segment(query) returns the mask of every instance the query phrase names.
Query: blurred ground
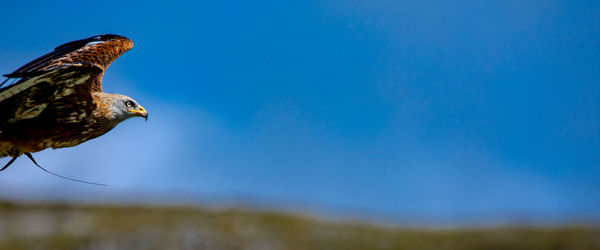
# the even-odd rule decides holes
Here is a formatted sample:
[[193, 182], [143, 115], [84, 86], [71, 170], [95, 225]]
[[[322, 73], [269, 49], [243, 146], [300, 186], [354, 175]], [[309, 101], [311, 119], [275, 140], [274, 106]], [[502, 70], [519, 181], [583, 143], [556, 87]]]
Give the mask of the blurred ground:
[[328, 221], [300, 215], [232, 209], [212, 209], [197, 207], [155, 206], [79, 205], [68, 204], [26, 203], [1, 202], [0, 207], [0, 249], [173, 249], [258, 249], [262, 250], [277, 249], [429, 249], [600, 249], [600, 228], [575, 226], [544, 228], [529, 227], [440, 229], [414, 229], [348, 222]]

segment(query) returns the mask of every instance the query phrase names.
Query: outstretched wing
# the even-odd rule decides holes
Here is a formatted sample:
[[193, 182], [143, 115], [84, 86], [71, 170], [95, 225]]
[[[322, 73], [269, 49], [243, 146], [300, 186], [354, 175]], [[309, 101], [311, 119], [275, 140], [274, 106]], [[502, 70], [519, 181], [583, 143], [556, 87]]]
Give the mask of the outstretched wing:
[[[90, 75], [89, 85], [91, 83], [91, 91], [102, 92], [101, 80], [104, 70], [118, 57], [125, 52], [133, 47], [133, 43], [127, 38], [117, 35], [109, 34], [105, 34], [70, 42], [59, 46], [53, 51], [32, 61], [9, 74], [3, 75], [8, 78], [22, 78], [15, 85], [23, 84], [29, 78], [46, 73], [61, 68], [67, 67], [76, 72], [79, 66], [86, 71], [89, 65], [100, 68], [100, 74]], [[0, 89], [0, 93], [6, 90]]]
[[[92, 92], [100, 92], [102, 75], [110, 63], [123, 53], [131, 48], [133, 44], [129, 39], [116, 35], [100, 35], [67, 43], [58, 47], [53, 51], [25, 65], [13, 72], [4, 76], [11, 78], [19, 79], [15, 84], [0, 89], [0, 142], [10, 128], [18, 129], [24, 122], [33, 122], [42, 126], [44, 122], [61, 123], [76, 123], [91, 113], [95, 106], [92, 96]], [[44, 127], [53, 127], [49, 125]]]

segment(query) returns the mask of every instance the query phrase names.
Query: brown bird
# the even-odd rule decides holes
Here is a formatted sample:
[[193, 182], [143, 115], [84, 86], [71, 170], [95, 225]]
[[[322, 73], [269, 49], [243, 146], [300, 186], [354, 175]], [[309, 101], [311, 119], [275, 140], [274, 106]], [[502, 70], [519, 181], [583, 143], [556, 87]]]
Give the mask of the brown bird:
[[24, 154], [37, 165], [31, 154], [48, 148], [72, 147], [105, 134], [121, 122], [132, 117], [148, 117], [147, 111], [132, 98], [122, 95], [102, 92], [102, 76], [109, 64], [122, 54], [132, 48], [133, 44], [130, 39], [117, 35], [105, 34], [67, 43], [57, 47], [51, 52], [34, 60], [11, 73], [3, 76], [8, 77], [0, 86], [12, 79], [15, 83], [0, 89], [0, 157], [10, 156], [12, 158], [0, 171], [4, 170], [20, 156]]

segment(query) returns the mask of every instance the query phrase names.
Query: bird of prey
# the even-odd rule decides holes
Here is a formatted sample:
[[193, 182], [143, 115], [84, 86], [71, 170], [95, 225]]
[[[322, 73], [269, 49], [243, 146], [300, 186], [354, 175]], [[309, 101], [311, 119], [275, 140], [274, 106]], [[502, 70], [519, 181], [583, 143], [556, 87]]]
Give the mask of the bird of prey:
[[148, 117], [147, 111], [133, 99], [127, 96], [102, 92], [102, 76], [109, 64], [122, 54], [132, 48], [133, 44], [130, 39], [117, 35], [105, 34], [66, 43], [57, 47], [53, 51], [34, 60], [9, 74], [5, 74], [6, 79], [0, 87], [10, 80], [15, 82], [0, 89], [0, 157], [13, 157], [0, 171], [4, 170], [20, 156], [24, 154], [37, 165], [31, 154], [48, 148], [72, 147], [104, 134], [126, 119], [133, 117]]

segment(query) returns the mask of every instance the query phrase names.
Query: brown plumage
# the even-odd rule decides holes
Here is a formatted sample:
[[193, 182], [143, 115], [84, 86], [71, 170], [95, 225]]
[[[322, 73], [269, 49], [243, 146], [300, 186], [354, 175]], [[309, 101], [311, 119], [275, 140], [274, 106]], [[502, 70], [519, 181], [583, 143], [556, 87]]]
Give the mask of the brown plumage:
[[122, 54], [132, 48], [133, 44], [130, 39], [117, 35], [105, 34], [67, 43], [25, 65], [13, 72], [5, 75], [9, 79], [17, 79], [16, 83], [0, 89], [0, 157], [9, 156], [13, 157], [10, 163], [24, 153], [29, 157], [31, 153], [50, 148], [72, 147], [104, 134], [127, 118], [138, 116], [147, 118], [147, 111], [133, 99], [122, 95], [102, 92], [102, 76], [109, 64]]

